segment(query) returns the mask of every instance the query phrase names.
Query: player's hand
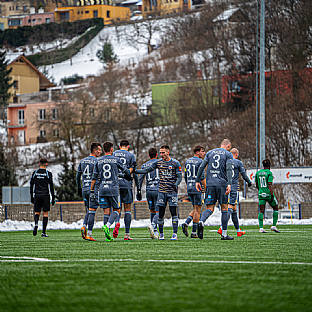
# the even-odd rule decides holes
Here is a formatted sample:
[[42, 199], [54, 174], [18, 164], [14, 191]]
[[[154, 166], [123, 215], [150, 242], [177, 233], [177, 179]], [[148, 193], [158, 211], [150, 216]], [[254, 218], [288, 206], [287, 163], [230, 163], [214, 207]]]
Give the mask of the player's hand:
[[174, 192], [177, 193], [178, 193], [178, 188], [175, 184], [174, 186], [173, 189], [174, 187]]
[[272, 203], [274, 200], [274, 195], [271, 195], [270, 203]]
[[229, 195], [229, 194], [231, 190], [231, 185], [228, 185], [226, 189], [225, 195]]
[[198, 182], [195, 183], [196, 189], [198, 192], [202, 192], [202, 188], [200, 183]]
[[143, 200], [142, 199], [142, 194], [140, 189], [138, 189], [137, 192], [136, 199], [139, 201]]
[[53, 207], [55, 204], [55, 198], [52, 198], [52, 202], [51, 203]]
[[251, 181], [247, 183], [248, 187], [251, 187], [252, 186], [252, 182]]
[[34, 197], [31, 197], [31, 203], [34, 204]]
[[90, 202], [94, 202], [95, 201], [95, 197], [94, 190], [90, 192], [89, 198]]
[[126, 179], [128, 181], [132, 181], [133, 179], [133, 177], [128, 175], [124, 175], [124, 179]]
[[81, 197], [82, 197], [82, 188], [78, 188], [78, 196]]

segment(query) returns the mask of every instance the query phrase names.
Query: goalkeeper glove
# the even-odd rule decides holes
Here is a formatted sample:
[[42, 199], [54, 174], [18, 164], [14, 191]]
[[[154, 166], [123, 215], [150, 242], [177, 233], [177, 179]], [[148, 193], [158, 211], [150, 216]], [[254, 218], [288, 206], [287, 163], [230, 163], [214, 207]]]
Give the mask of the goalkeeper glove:
[[133, 177], [128, 175], [124, 175], [124, 179], [126, 179], [128, 181], [132, 181], [133, 179]]
[[251, 188], [252, 183], [250, 180], [247, 184], [249, 188], [250, 186]]
[[138, 188], [136, 197], [138, 201], [141, 201], [142, 200], [142, 196], [140, 188], [139, 190]]
[[34, 198], [35, 197], [31, 196], [31, 203], [34, 204]]
[[78, 188], [78, 196], [81, 197], [82, 197], [82, 188]]
[[55, 204], [55, 198], [53, 196], [52, 201], [51, 203], [53, 207]]
[[95, 197], [94, 190], [91, 190], [89, 198], [90, 202], [94, 202], [95, 201]]

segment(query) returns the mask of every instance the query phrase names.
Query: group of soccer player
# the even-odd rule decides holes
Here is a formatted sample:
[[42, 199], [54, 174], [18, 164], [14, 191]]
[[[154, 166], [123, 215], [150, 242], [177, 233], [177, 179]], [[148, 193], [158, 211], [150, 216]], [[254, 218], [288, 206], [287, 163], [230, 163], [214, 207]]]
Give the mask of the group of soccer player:
[[[136, 197], [139, 202], [142, 198], [141, 187], [146, 177], [146, 195], [150, 213], [150, 223], [148, 230], [152, 239], [164, 240], [164, 217], [167, 204], [172, 217], [172, 224], [173, 232], [171, 240], [177, 240], [177, 236], [179, 221], [177, 213], [178, 199], [178, 187], [182, 180], [182, 170], [179, 161], [170, 156], [170, 149], [168, 145], [162, 145], [159, 151], [161, 158], [158, 158], [157, 148], [149, 148], [149, 154], [150, 160], [144, 164], [141, 169], [137, 169], [136, 157], [129, 150], [130, 145], [128, 140], [121, 140], [119, 150], [114, 151], [112, 142], [107, 141], [103, 143], [104, 156], [100, 157], [102, 153], [102, 147], [100, 143], [95, 142], [91, 144], [91, 154], [80, 162], [76, 178], [78, 193], [84, 200], [87, 210], [81, 230], [82, 239], [96, 241], [92, 234], [97, 207], [104, 208], [103, 230], [107, 241], [113, 241], [119, 234], [121, 209], [124, 208], [124, 215], [125, 231], [124, 240], [133, 240], [130, 236], [131, 218], [131, 205], [133, 201], [133, 189], [132, 182], [135, 181], [137, 192]], [[236, 229], [238, 238], [247, 233], [240, 229], [236, 208], [239, 201], [239, 173], [250, 187], [252, 184], [246, 173], [242, 162], [238, 160], [239, 151], [235, 148], [231, 148], [231, 142], [227, 139], [223, 139], [220, 147], [205, 153], [205, 148], [200, 145], [195, 146], [192, 157], [185, 162], [184, 178], [187, 186], [187, 192], [193, 208], [186, 220], [182, 225], [182, 232], [189, 237], [188, 227], [193, 220], [191, 238], [203, 239], [204, 223], [212, 215], [217, 201], [221, 208], [221, 226], [217, 232], [221, 235], [221, 240], [234, 240], [227, 233], [227, 226], [230, 216]], [[278, 204], [272, 189], [273, 176], [270, 170], [270, 159], [263, 160], [264, 168], [256, 173], [256, 186], [259, 190], [259, 198], [260, 212], [258, 217], [261, 234], [266, 232], [263, 228], [263, 219], [266, 201], [273, 207], [273, 222], [272, 231], [279, 232], [276, 227], [278, 216]], [[201, 215], [201, 208], [204, 203], [207, 208]], [[112, 236], [109, 229], [115, 224]], [[208, 165], [206, 175], [205, 169]]]

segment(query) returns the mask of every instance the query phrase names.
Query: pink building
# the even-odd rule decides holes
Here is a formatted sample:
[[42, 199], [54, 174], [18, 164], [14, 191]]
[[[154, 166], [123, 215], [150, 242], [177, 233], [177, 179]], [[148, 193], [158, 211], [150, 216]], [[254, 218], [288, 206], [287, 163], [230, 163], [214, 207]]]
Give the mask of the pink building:
[[22, 26], [33, 26], [41, 24], [46, 24], [51, 23], [55, 21], [54, 12], [44, 12], [44, 10], [39, 8], [38, 13], [29, 14], [22, 17]]

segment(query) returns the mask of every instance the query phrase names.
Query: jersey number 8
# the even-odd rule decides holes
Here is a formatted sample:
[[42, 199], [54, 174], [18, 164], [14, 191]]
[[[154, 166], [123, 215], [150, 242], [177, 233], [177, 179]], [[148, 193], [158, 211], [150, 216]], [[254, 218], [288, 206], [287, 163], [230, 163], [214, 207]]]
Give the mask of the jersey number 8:
[[111, 168], [110, 164], [104, 164], [103, 167], [103, 176], [105, 179], [109, 179], [111, 176]]

